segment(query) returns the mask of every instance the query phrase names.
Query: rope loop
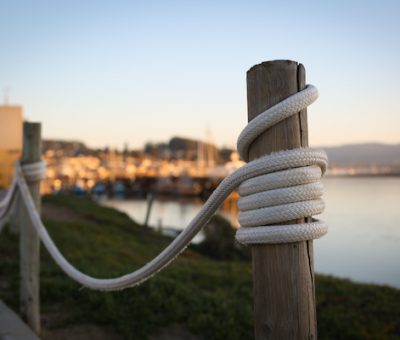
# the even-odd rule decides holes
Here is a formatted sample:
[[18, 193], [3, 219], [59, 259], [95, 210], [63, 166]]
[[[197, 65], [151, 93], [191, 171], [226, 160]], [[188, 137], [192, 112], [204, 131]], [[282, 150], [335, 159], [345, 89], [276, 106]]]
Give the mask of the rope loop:
[[[239, 187], [238, 191], [241, 198], [238, 203], [240, 228], [236, 234], [236, 239], [242, 244], [284, 243], [308, 240], [322, 237], [327, 231], [327, 227], [323, 222], [315, 219], [310, 223], [279, 225], [279, 223], [305, 218], [320, 213], [324, 210], [324, 203], [321, 198], [323, 191], [323, 187], [320, 180], [325, 170], [327, 162], [326, 155], [319, 151], [315, 151], [314, 157], [319, 153], [323, 155], [325, 159], [322, 164], [311, 158], [301, 166], [297, 166], [284, 157], [293, 154], [301, 156], [304, 149], [295, 149], [293, 150], [279, 152], [283, 167], [279, 170], [266, 170], [262, 175], [258, 175], [242, 182]], [[250, 122], [241, 133], [238, 140], [238, 149], [241, 157], [247, 161], [249, 160], [248, 151], [251, 144], [261, 133], [294, 114], [306, 108], [318, 98], [318, 91], [313, 85], [307, 85], [305, 89], [276, 104], [259, 115]], [[273, 158], [274, 154], [263, 156]]]
[[42, 160], [37, 162], [22, 165], [21, 168], [26, 181], [29, 183], [40, 181], [46, 178], [46, 174], [47, 164], [45, 161]]

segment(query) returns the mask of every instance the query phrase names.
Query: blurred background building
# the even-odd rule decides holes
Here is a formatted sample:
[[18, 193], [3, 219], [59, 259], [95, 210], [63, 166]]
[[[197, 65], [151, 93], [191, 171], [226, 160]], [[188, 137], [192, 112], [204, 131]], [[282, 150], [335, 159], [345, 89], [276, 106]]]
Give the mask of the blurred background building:
[[4, 105], [0, 105], [0, 188], [8, 187], [12, 179], [15, 161], [19, 158], [22, 150], [22, 123], [23, 125], [22, 107], [15, 105], [8, 105], [6, 102]]

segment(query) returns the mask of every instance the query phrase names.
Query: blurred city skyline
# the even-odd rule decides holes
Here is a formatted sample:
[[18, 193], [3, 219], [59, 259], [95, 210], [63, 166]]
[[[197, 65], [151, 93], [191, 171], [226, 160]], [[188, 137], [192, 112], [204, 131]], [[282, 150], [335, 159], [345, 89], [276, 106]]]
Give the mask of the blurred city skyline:
[[246, 91], [246, 71], [255, 64], [272, 59], [291, 59], [305, 64], [308, 81], [320, 89], [320, 99], [308, 109], [311, 146], [369, 142], [399, 143], [400, 103], [398, 99], [400, 71], [396, 66], [400, 56], [400, 3], [394, 1], [308, 2], [299, 7], [298, 2], [270, 3], [257, 1], [245, 3], [221, 1], [217, 3], [206, 1], [196, 4], [181, 1], [140, 3], [124, 1], [110, 2], [93, 1], [60, 3], [39, 0], [34, 2], [22, 1], [3, 1], [0, 5], [0, 36], [2, 47], [0, 58], [0, 88], [10, 99], [10, 104], [22, 104], [26, 119], [43, 122], [43, 137], [82, 141], [93, 147], [121, 147], [126, 143], [133, 148], [139, 148], [149, 141], [164, 141], [175, 135], [206, 140], [206, 130], [211, 131], [208, 137], [219, 146], [235, 147], [237, 137], [247, 120]]

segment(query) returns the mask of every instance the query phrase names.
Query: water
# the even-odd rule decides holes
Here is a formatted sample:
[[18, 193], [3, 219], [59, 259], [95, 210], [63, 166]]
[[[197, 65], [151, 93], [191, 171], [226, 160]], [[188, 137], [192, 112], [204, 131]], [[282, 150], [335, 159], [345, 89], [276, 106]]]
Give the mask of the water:
[[379, 177], [375, 178], [328, 178], [324, 180], [326, 209], [321, 218], [328, 222], [329, 234], [315, 242], [315, 268], [317, 272], [350, 278], [357, 281], [387, 284], [400, 288], [400, 178], [390, 178]]
[[[164, 230], [171, 228], [181, 230], [185, 228], [202, 207], [203, 201], [198, 198], [191, 198], [173, 199], [165, 197], [155, 199], [152, 206], [148, 225], [154, 228]], [[111, 199], [102, 201], [100, 203], [124, 212], [135, 221], [139, 223], [144, 223], [147, 210], [148, 204], [146, 199], [138, 199], [126, 200]], [[238, 227], [239, 225], [236, 217], [238, 213], [236, 202], [232, 201], [227, 201], [221, 208], [218, 213], [230, 221], [233, 226]], [[193, 240], [196, 244], [204, 238], [201, 231]]]
[[[315, 256], [315, 268], [316, 272], [342, 277], [349, 278], [355, 281], [386, 284], [400, 288], [400, 178], [331, 178], [324, 178], [326, 210], [320, 218], [326, 220], [329, 226], [329, 233], [321, 239], [314, 242]], [[180, 200], [158, 200], [154, 202], [149, 224], [156, 227], [173, 227], [179, 229], [183, 229], [199, 210], [202, 204], [200, 200], [192, 199]], [[144, 221], [147, 205], [146, 200], [108, 200], [103, 203], [125, 212], [140, 224]], [[235, 224], [237, 224], [236, 216], [237, 212], [236, 205], [231, 202], [224, 205], [224, 209], [220, 213], [231, 220]], [[199, 242], [203, 236], [199, 235], [195, 241]]]

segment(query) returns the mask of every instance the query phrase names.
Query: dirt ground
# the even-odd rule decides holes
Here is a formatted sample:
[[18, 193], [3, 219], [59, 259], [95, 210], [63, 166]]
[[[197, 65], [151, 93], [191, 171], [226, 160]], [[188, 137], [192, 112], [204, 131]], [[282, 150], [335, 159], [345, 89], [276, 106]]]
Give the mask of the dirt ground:
[[[44, 340], [72, 340], [70, 339], [79, 340], [122, 340], [124, 338], [98, 326], [90, 324], [83, 324], [81, 325], [76, 325], [66, 328], [56, 329], [50, 330], [46, 328], [42, 329], [41, 339]], [[149, 337], [149, 340], [201, 340], [201, 338], [194, 336], [183, 326], [174, 326], [167, 329], [163, 330], [158, 334]]]

